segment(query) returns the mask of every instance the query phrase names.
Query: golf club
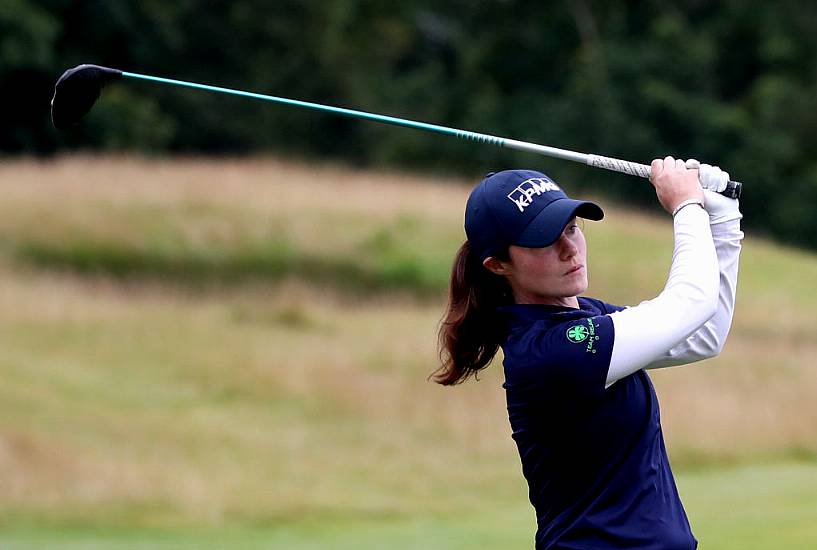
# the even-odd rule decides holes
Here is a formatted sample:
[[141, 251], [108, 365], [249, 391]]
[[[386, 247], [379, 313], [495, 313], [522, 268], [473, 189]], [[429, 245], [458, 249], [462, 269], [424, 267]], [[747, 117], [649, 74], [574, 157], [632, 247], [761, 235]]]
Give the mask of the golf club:
[[[501, 137], [384, 115], [292, 99], [220, 87], [129, 72], [95, 65], [84, 64], [68, 70], [57, 81], [51, 105], [52, 122], [57, 129], [64, 129], [76, 123], [89, 111], [100, 96], [102, 88], [111, 81], [127, 78], [185, 87], [246, 97], [388, 124], [418, 129], [459, 138], [543, 155], [581, 163], [591, 166], [646, 178], [650, 178], [650, 166], [593, 154], [588, 154]], [[742, 190], [742, 183], [729, 180], [726, 189], [720, 193], [731, 198], [739, 198]]]

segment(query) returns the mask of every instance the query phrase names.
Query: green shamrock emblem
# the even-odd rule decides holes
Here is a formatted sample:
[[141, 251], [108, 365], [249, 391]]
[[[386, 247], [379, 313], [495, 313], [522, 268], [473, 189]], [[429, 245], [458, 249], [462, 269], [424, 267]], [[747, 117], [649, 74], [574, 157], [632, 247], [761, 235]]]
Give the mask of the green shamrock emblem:
[[581, 325], [577, 325], [568, 329], [566, 335], [568, 340], [574, 343], [580, 343], [587, 339], [588, 335], [588, 330], [586, 326]]

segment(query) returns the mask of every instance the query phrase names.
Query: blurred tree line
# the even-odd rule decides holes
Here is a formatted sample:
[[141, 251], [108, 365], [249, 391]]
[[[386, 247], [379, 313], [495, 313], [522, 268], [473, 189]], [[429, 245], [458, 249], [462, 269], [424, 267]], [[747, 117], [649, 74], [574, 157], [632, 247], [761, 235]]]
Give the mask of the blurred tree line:
[[656, 204], [650, 187], [630, 178], [557, 161], [419, 132], [208, 93], [134, 82], [111, 87], [83, 123], [62, 135], [49, 126], [48, 105], [56, 79], [65, 69], [84, 62], [354, 108], [644, 162], [667, 154], [719, 164], [748, 185], [743, 204], [749, 226], [803, 246], [817, 247], [817, 218], [810, 211], [817, 201], [817, 3], [682, 0], [541, 2], [537, 0], [406, 0], [398, 3], [373, 0], [141, 0], [0, 0], [0, 93], [2, 101], [0, 152], [46, 154], [79, 148], [152, 152], [230, 154], [262, 151], [449, 172], [466, 171], [477, 179], [482, 172], [519, 165], [547, 171], [574, 192], [592, 189], [642, 203]]

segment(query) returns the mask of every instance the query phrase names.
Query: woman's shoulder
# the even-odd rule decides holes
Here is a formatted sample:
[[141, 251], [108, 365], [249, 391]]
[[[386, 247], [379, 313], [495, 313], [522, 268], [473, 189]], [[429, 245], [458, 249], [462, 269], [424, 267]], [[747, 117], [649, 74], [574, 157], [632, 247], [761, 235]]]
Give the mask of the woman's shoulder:
[[593, 312], [594, 314], [601, 315], [613, 313], [625, 309], [625, 307], [612, 304], [603, 301], [595, 298], [582, 296], [578, 297], [579, 305], [582, 310]]
[[504, 357], [505, 389], [529, 389], [536, 388], [566, 395], [597, 395], [604, 390], [607, 371], [612, 350], [614, 333], [611, 318], [604, 313], [564, 319], [554, 324], [541, 321], [533, 323], [511, 335], [503, 347]]

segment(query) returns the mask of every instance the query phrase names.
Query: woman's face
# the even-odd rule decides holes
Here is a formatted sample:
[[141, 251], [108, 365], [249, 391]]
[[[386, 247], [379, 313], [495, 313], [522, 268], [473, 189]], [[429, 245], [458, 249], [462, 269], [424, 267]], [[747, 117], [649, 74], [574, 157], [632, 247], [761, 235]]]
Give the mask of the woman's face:
[[509, 261], [502, 261], [491, 258], [487, 259], [485, 265], [494, 272], [505, 276], [509, 281], [516, 303], [531, 303], [578, 307], [577, 296], [586, 291], [588, 284], [586, 257], [586, 241], [575, 217], [568, 224], [557, 241], [548, 247], [540, 248], [529, 248], [514, 246], [509, 247]]

